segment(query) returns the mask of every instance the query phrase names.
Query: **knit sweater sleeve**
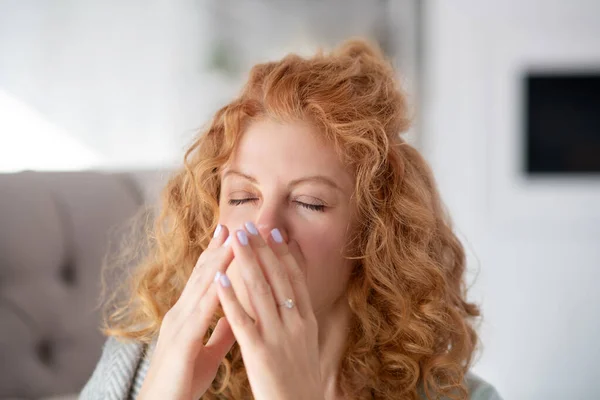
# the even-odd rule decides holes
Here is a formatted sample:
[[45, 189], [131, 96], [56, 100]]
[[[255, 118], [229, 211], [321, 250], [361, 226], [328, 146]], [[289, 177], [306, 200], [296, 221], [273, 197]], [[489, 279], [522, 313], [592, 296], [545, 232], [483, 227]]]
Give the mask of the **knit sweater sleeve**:
[[113, 337], [109, 337], [104, 345], [101, 357], [92, 375], [82, 390], [79, 397], [80, 400], [128, 400], [129, 394], [134, 378], [143, 353], [144, 345], [140, 343], [131, 341], [122, 341]]
[[480, 377], [472, 373], [468, 373], [466, 379], [466, 381], [469, 388], [470, 395], [469, 400], [502, 400], [502, 398], [494, 386], [489, 383], [485, 381]]

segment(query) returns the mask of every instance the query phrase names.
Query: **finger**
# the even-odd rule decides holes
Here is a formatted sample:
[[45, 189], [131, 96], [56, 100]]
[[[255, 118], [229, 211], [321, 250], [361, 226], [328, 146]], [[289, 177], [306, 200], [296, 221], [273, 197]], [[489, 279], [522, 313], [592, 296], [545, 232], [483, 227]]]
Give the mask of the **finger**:
[[[289, 298], [295, 299], [294, 290], [289, 279], [287, 270], [279, 258], [261, 236], [255, 226], [252, 222], [246, 222], [245, 226], [248, 233], [249, 241], [252, 248], [268, 282], [272, 288], [275, 301], [278, 306], [285, 300]], [[289, 311], [283, 315], [292, 315]]]
[[[235, 338], [226, 318], [221, 318], [217, 323], [215, 328], [202, 352], [196, 357], [194, 368], [194, 380], [202, 382], [210, 382], [214, 380], [218, 369], [221, 363], [235, 342]], [[192, 399], [200, 399], [204, 393], [204, 388], [199, 388], [201, 392], [193, 394]], [[215, 297], [216, 295], [216, 287], [215, 289]]]
[[219, 224], [218, 224], [214, 231], [213, 236], [207, 248], [211, 249], [219, 247], [224, 243], [227, 238], [229, 234], [227, 227], [223, 225]]
[[195, 267], [184, 288], [178, 302], [182, 304], [190, 304], [193, 308], [206, 292], [210, 286], [212, 279], [217, 271], [224, 271], [233, 259], [233, 253], [231, 248], [222, 246], [222, 247], [214, 250], [210, 257], [206, 258], [203, 262]]
[[223, 225], [211, 244], [221, 243], [220, 247], [214, 247], [203, 252], [203, 256], [207, 254], [202, 261], [202, 256], [201, 256], [191, 275], [186, 284], [178, 301], [178, 305], [188, 313], [192, 312], [198, 305], [199, 302], [208, 290], [217, 271], [224, 272], [233, 259], [233, 252], [230, 246], [225, 245], [224, 237], [229, 235], [228, 228]]
[[235, 232], [235, 238], [232, 242], [234, 256], [240, 267], [240, 273], [246, 287], [249, 299], [254, 310], [256, 318], [260, 324], [268, 326], [272, 329], [276, 329], [281, 322], [273, 294], [271, 286], [265, 277], [253, 250], [249, 244], [249, 239], [245, 230], [241, 229]]
[[[225, 317], [219, 319], [214, 330], [206, 344], [205, 348], [207, 356], [217, 364], [217, 366], [229, 351], [235, 342], [235, 337], [231, 328], [231, 327]], [[203, 362], [201, 359], [199, 362]]]
[[234, 335], [241, 347], [245, 347], [252, 343], [256, 343], [261, 339], [253, 320], [247, 315], [236, 296], [232, 287], [229, 279], [226, 274], [217, 274], [215, 286], [217, 287], [218, 297], [226, 317], [230, 325]]
[[[302, 317], [307, 317], [313, 313], [310, 297], [307, 285], [305, 268], [301, 268], [297, 260], [300, 260], [304, 266], [304, 261], [299, 248], [295, 241], [291, 241], [289, 245], [285, 243], [278, 229], [273, 229], [269, 237], [268, 242], [271, 247], [280, 260], [282, 264], [287, 271], [290, 283], [293, 288], [294, 293], [296, 297], [294, 300], [299, 313]], [[293, 249], [294, 256], [290, 249]]]
[[229, 232], [227, 227], [221, 224], [218, 224], [215, 229], [212, 237], [207, 247], [201, 254], [196, 262], [192, 273], [196, 271], [198, 266], [202, 265], [213, 253], [212, 250], [217, 249], [223, 246], [227, 243], [227, 239], [229, 235]]
[[223, 225], [218, 224], [213, 234], [213, 236], [207, 247], [201, 254], [198, 258], [193, 268], [192, 273], [192, 277], [196, 274], [201, 274], [205, 271], [201, 268], [207, 261], [215, 255], [215, 251], [227, 246], [228, 243], [227, 240], [229, 236], [229, 231], [227, 227]]
[[179, 333], [189, 340], [196, 344], [203, 343], [205, 335], [213, 319], [213, 317], [217, 310], [219, 302], [217, 291], [213, 284], [211, 285], [199, 302], [189, 313], [184, 315], [180, 322]]

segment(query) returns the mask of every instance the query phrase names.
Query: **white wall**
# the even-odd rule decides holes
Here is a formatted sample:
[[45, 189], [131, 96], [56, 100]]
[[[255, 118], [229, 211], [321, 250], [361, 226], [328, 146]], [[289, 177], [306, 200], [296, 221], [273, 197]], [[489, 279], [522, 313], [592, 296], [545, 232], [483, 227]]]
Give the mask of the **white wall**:
[[[132, 168], [165, 168], [179, 165], [185, 148], [198, 129], [207, 122], [219, 106], [230, 100], [241, 86], [243, 75], [252, 64], [270, 58], [278, 58], [290, 51], [313, 53], [318, 45], [330, 46], [349, 36], [372, 34], [391, 13], [364, 0], [339, 0], [324, 2], [291, 2], [220, 0], [103, 0], [0, 0], [0, 171], [31, 169]], [[394, 19], [390, 24], [390, 33], [401, 39], [392, 43], [403, 51], [399, 63], [410, 78], [414, 73], [414, 24], [400, 24]], [[395, 0], [389, 9], [405, 17], [411, 17], [412, 0]]]
[[600, 1], [507, 0], [492, 2], [473, 0], [427, 1], [425, 16], [423, 139], [423, 148], [434, 169], [443, 196], [468, 247], [471, 271], [478, 271], [472, 293], [472, 299], [482, 302], [486, 319], [481, 330], [485, 348], [475, 370], [496, 385], [505, 399], [598, 399], [600, 345], [600, 292], [597, 288], [600, 277], [600, 179], [572, 180], [526, 180], [519, 175], [519, 121], [520, 115], [519, 80], [523, 71], [531, 67], [559, 68], [600, 67]]
[[[0, 93], [22, 109], [27, 107], [30, 116], [53, 129], [29, 133], [12, 129], [17, 122], [0, 125], [0, 148], [13, 154], [26, 153], [27, 149], [14, 140], [15, 132], [27, 137], [30, 145], [39, 145], [59, 131], [63, 140], [54, 139], [54, 145], [44, 146], [48, 154], [47, 166], [63, 168], [64, 164], [51, 156], [69, 160], [74, 156], [65, 149], [67, 137], [77, 144], [66, 147], [84, 147], [96, 155], [90, 166], [78, 160], [71, 169], [96, 166], [118, 168], [164, 167], [179, 163], [185, 146], [193, 134], [226, 99], [232, 96], [237, 86], [208, 69], [209, 44], [213, 37], [209, 16], [203, 8], [207, 1], [182, 0], [172, 1], [67, 0], [61, 1], [29, 0], [0, 0]], [[2, 108], [0, 113], [12, 113], [12, 108]], [[28, 165], [24, 167], [34, 168], [41, 164]], [[0, 119], [6, 122], [7, 115]]]

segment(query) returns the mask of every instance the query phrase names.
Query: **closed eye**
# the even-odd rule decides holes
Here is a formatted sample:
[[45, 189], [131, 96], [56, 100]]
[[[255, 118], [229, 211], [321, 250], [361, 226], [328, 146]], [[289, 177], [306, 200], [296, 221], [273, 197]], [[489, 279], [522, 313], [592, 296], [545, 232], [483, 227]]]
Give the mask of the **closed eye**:
[[[293, 201], [296, 205], [313, 211], [322, 212], [325, 210], [325, 206], [321, 205], [306, 203], [298, 201]], [[253, 203], [259, 200], [258, 198], [246, 198], [242, 199], [229, 199], [228, 204], [232, 206], [237, 206], [242, 205], [246, 203]]]
[[322, 212], [325, 210], [325, 206], [323, 205], [319, 205], [306, 203], [298, 201], [294, 201], [297, 205], [305, 208], [311, 210], [315, 211]]
[[235, 206], [242, 205], [242, 204], [250, 202], [254, 202], [258, 200], [258, 198], [245, 198], [243, 199], [230, 199], [228, 202], [229, 205]]

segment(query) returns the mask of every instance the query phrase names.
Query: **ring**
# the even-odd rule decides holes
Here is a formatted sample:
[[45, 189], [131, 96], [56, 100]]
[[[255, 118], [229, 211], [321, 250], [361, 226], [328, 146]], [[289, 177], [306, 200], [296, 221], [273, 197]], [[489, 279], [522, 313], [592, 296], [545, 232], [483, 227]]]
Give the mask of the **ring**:
[[295, 302], [290, 298], [287, 298], [284, 302], [279, 304], [280, 307], [285, 307], [289, 309], [293, 308], [295, 306]]

